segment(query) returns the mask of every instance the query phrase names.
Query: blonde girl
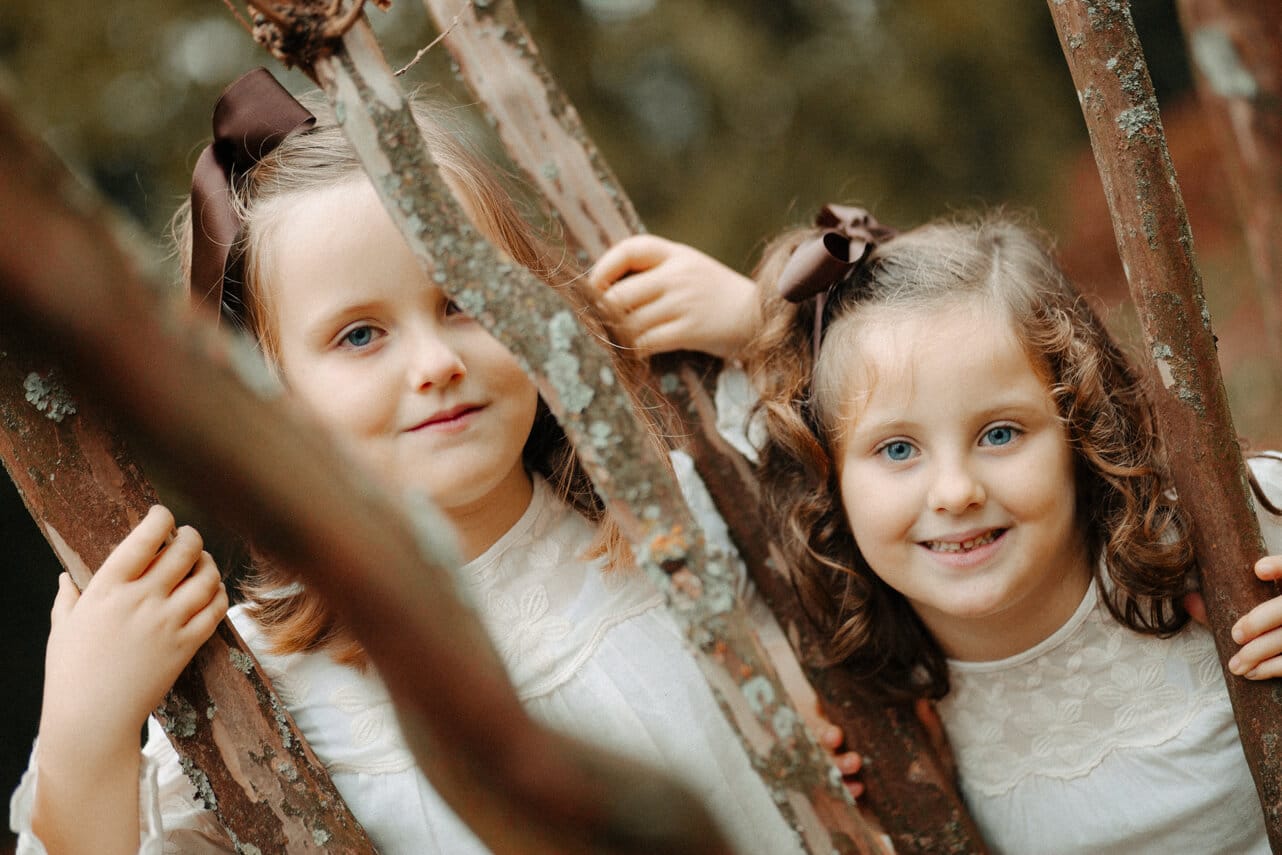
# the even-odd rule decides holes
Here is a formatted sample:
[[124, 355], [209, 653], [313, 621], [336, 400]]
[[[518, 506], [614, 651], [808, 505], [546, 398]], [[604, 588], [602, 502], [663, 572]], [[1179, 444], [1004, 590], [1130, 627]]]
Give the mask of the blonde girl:
[[[218, 134], [218, 144], [252, 148], [246, 160], [231, 156], [229, 199], [206, 187], [177, 218], [180, 248], [194, 240], [196, 274], [208, 267], [207, 240], [225, 203], [236, 238], [229, 261], [218, 261], [213, 284], [197, 277], [193, 293], [252, 334], [293, 398], [393, 489], [427, 494], [454, 523], [466, 562], [462, 574], [523, 701], [537, 718], [680, 775], [708, 805], [740, 852], [789, 853], [800, 848], [752, 769], [652, 586], [631, 568], [625, 549], [568, 442], [511, 353], [457, 307], [419, 266], [376, 196], [328, 109], [316, 97], [307, 101], [310, 118], [261, 69], [229, 88], [222, 105], [296, 117], [285, 131], [258, 136], [234, 127]], [[40, 737], [11, 811], [23, 852], [233, 852], [238, 848], [198, 799], [157, 724], [139, 757], [136, 733], [151, 709], [227, 609], [227, 596], [197, 532], [185, 526], [165, 545], [175, 522], [158, 507], [124, 540], [81, 595], [64, 578], [54, 609]], [[479, 854], [486, 849], [430, 788], [400, 734], [387, 693], [356, 642], [307, 586], [260, 565], [246, 602], [229, 615], [272, 679], [301, 729], [380, 852]], [[441, 124], [441, 118], [420, 103], [415, 110], [434, 157], [474, 223], [497, 247], [556, 287], [574, 273], [523, 222], [498, 184]]]

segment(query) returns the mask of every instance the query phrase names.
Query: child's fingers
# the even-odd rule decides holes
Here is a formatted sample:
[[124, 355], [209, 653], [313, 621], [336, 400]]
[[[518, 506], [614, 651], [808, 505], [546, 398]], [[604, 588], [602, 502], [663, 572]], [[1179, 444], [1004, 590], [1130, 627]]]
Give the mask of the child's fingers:
[[155, 504], [146, 515], [109, 555], [95, 576], [118, 581], [129, 581], [143, 575], [174, 529], [174, 519], [168, 508]]
[[191, 618], [183, 628], [183, 632], [198, 646], [208, 640], [227, 613], [229, 604], [228, 598], [224, 590], [210, 600], [208, 604]]
[[1255, 681], [1282, 677], [1282, 657], [1274, 656], [1264, 660], [1243, 675], [1247, 679]]
[[669, 253], [669, 242], [652, 235], [637, 235], [619, 242], [603, 253], [589, 273], [589, 283], [600, 292], [609, 289], [629, 274], [650, 269], [663, 261]]
[[175, 590], [192, 572], [202, 557], [203, 547], [203, 539], [197, 531], [190, 526], [181, 526], [173, 539], [154, 560], [147, 574], [147, 582], [167, 594]]
[[649, 273], [639, 273], [618, 282], [601, 296], [601, 301], [620, 315], [634, 312], [645, 306], [650, 305], [664, 295], [666, 284], [663, 276]]
[[847, 751], [835, 755], [834, 759], [834, 763], [840, 772], [845, 776], [857, 774], [862, 767], [862, 755], [854, 751]]
[[694, 341], [686, 324], [679, 320], [664, 322], [653, 327], [641, 330], [630, 336], [629, 343], [638, 356], [646, 357], [659, 353], [664, 353], [676, 350], [698, 350], [698, 342]]
[[224, 589], [222, 581], [216, 565], [209, 553], [201, 552], [190, 573], [177, 584], [170, 595], [170, 599], [184, 624], [214, 601]]
[[1230, 658], [1228, 668], [1232, 673], [1240, 675], [1250, 675], [1263, 662], [1282, 653], [1282, 628], [1274, 628], [1254, 638]]
[[1254, 569], [1258, 578], [1267, 581], [1274, 581], [1282, 579], [1282, 555], [1272, 555], [1261, 558], [1256, 564]]
[[835, 752], [843, 746], [844, 742], [844, 734], [843, 729], [835, 725], [827, 725], [819, 735], [819, 741], [824, 748], [831, 752]]
[[59, 574], [58, 583], [58, 590], [50, 613], [51, 625], [56, 626], [69, 615], [79, 599], [80, 593], [67, 571]]
[[1257, 606], [1241, 617], [1234, 625], [1231, 632], [1234, 641], [1240, 644], [1246, 644], [1261, 634], [1278, 627], [1282, 627], [1282, 596], [1271, 599]]

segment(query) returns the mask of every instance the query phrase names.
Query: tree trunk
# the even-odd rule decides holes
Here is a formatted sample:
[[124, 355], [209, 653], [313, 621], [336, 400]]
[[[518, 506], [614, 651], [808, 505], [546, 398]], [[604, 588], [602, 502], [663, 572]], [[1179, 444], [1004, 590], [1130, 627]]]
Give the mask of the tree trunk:
[[[461, 6], [454, 0], [422, 0], [439, 28], [464, 80], [488, 112], [506, 149], [560, 220], [567, 242], [582, 262], [590, 262], [616, 242], [643, 229], [634, 209], [583, 127], [576, 110], [541, 61], [538, 50], [511, 0]], [[887, 708], [866, 699], [857, 682], [839, 668], [809, 667], [806, 672], [823, 701], [827, 717], [845, 730], [849, 742], [869, 760], [862, 774], [869, 792], [864, 800], [902, 853], [979, 852], [985, 848], [957, 793], [947, 758], [940, 757], [912, 708]], [[769, 562], [780, 560], [765, 531], [753, 466], [723, 440], [715, 428], [716, 413], [708, 387], [719, 369], [719, 361], [699, 354], [676, 354], [653, 360], [654, 387], [666, 394], [668, 406], [681, 422], [681, 435], [752, 576], [803, 663], [819, 662], [823, 640], [805, 617], [792, 586]], [[591, 306], [595, 295], [585, 294], [581, 298]]]
[[[1167, 148], [1149, 76], [1127, 3], [1098, 4], [1076, 0], [1050, 0], [1049, 4], [1079, 97], [1112, 216], [1118, 245], [1151, 355], [1157, 417], [1171, 460], [1176, 489], [1194, 524], [1193, 536], [1208, 613], [1222, 663], [1238, 649], [1229, 632], [1240, 615], [1278, 593], [1274, 586], [1257, 581], [1250, 568], [1264, 550], [1216, 358], [1215, 342], [1194, 257], [1190, 230]], [[1282, 698], [1270, 683], [1249, 681], [1224, 671], [1244, 749], [1261, 798], [1272, 847], [1282, 847], [1282, 790], [1277, 752]]]

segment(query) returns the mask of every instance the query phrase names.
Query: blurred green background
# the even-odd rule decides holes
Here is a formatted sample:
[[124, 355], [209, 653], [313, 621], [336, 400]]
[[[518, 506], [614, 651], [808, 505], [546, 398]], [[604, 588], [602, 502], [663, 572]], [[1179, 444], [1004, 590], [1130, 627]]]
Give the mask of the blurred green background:
[[[651, 231], [696, 245], [740, 269], [750, 268], [765, 236], [806, 219], [825, 201], [861, 202], [885, 222], [903, 226], [959, 210], [1000, 204], [1031, 212], [1057, 237], [1064, 265], [1124, 335], [1134, 337], [1135, 326], [1076, 97], [1046, 7], [1028, 0], [574, 0], [517, 0], [537, 43]], [[0, 71], [5, 89], [37, 132], [76, 170], [136, 220], [162, 258], [164, 224], [188, 188], [191, 167], [209, 135], [209, 111], [221, 88], [249, 67], [276, 64], [254, 44], [220, 0], [66, 0], [58, 4], [6, 3], [0, 10]], [[1264, 358], [1263, 333], [1231, 198], [1191, 90], [1188, 64], [1171, 0], [1134, 0], [1132, 6], [1149, 61], [1193, 227], [1239, 431], [1269, 446], [1282, 446], [1276, 371]], [[0, 487], [1, 574], [10, 617], [0, 628], [0, 695], [7, 699], [0, 729], [0, 789], [7, 797], [26, 761], [37, 715], [43, 643], [57, 572], [7, 478]], [[436, 35], [417, 0], [399, 0], [389, 13], [370, 12], [392, 64], [404, 64]], [[467, 114], [488, 152], [502, 158], [438, 46], [405, 79], [429, 85]], [[301, 74], [280, 75], [297, 92], [310, 86]]]

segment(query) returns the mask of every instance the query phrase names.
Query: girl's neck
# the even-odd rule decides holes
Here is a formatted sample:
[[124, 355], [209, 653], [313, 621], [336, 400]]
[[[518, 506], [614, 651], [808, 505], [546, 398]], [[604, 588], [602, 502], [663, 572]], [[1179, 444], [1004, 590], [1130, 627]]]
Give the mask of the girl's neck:
[[463, 560], [469, 562], [484, 553], [516, 524], [528, 508], [533, 496], [533, 484], [530, 476], [519, 466], [504, 482], [486, 496], [468, 504], [445, 508], [444, 512], [455, 528]]

